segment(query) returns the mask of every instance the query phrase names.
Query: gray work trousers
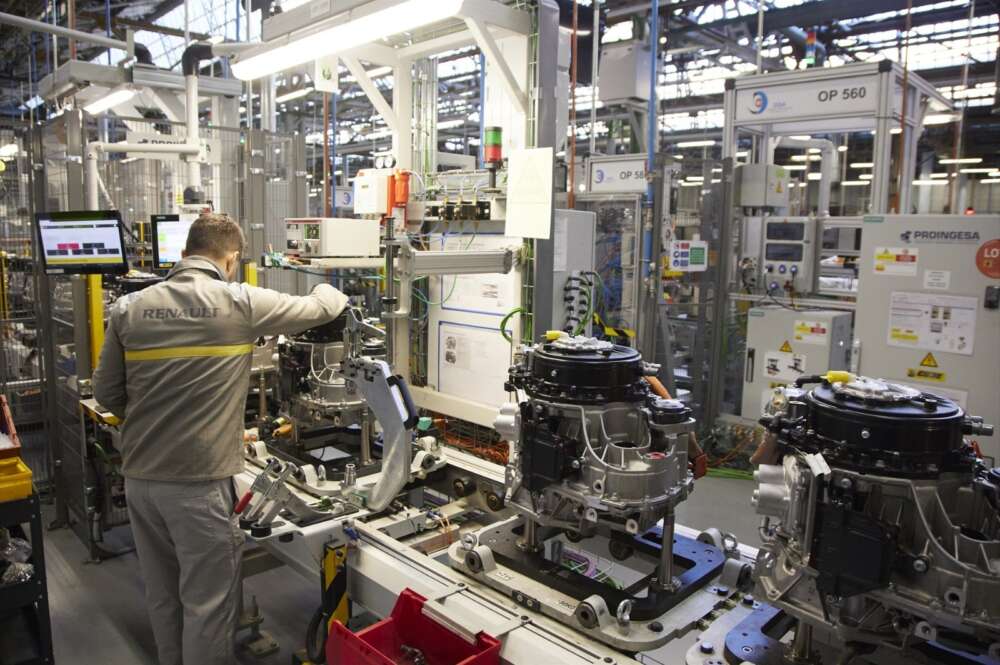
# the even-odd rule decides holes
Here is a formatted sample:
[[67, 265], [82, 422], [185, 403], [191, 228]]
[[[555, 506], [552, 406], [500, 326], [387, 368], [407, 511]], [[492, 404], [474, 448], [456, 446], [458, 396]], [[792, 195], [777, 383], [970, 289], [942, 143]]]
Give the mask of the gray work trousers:
[[158, 651], [159, 665], [230, 665], [235, 662], [235, 636], [239, 606], [241, 553], [244, 537], [232, 512], [234, 499], [231, 479], [196, 482], [164, 482], [127, 478], [125, 485], [130, 520], [144, 582], [147, 606]]

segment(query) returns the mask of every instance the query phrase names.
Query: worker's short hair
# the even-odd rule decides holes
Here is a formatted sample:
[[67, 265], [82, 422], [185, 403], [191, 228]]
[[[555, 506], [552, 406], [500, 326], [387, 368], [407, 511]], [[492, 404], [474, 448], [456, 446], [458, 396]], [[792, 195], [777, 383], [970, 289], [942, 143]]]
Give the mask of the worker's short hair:
[[226, 214], [220, 213], [206, 213], [199, 216], [191, 226], [188, 235], [185, 248], [186, 256], [198, 255], [221, 259], [231, 252], [244, 250], [245, 239], [242, 230], [239, 225]]

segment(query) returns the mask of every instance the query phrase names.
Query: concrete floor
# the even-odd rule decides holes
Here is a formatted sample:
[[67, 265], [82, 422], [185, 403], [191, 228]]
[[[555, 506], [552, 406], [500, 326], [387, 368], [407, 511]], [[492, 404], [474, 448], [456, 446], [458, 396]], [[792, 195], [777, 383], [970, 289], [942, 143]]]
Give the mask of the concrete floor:
[[[45, 546], [56, 662], [85, 662], [106, 665], [131, 665], [156, 662], [155, 646], [144, 603], [142, 582], [135, 553], [131, 553], [96, 564], [85, 563], [86, 548], [69, 529], [48, 532]], [[307, 622], [319, 601], [319, 590], [293, 572], [279, 568], [246, 580], [246, 594], [255, 594], [265, 619], [263, 627], [282, 645], [279, 652], [261, 660], [246, 656], [239, 661], [244, 664], [287, 665], [293, 652], [303, 644]], [[740, 543], [757, 546], [756, 520], [750, 501], [753, 484], [747, 481], [712, 478], [697, 480], [695, 492], [678, 510], [678, 522], [699, 529], [713, 526], [736, 535]]]
[[[131, 553], [95, 564], [86, 562], [86, 548], [69, 528], [46, 532], [45, 552], [55, 657], [57, 663], [100, 663], [104, 665], [131, 665], [156, 663], [156, 649], [145, 606], [143, 586], [136, 555]], [[245, 586], [245, 595], [255, 594], [264, 617], [262, 629], [270, 633], [281, 645], [280, 651], [262, 659], [245, 656], [238, 662], [247, 665], [289, 665], [291, 654], [302, 647], [307, 624], [320, 599], [320, 591], [295, 573], [279, 568], [248, 579]]]

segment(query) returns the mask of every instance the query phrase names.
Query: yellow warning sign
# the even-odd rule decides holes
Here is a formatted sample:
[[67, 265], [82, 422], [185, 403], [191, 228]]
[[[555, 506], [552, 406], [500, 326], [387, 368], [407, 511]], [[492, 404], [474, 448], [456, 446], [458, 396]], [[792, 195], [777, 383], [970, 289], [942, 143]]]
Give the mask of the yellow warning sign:
[[907, 369], [907, 378], [925, 381], [942, 383], [946, 381], [946, 374], [943, 372], [917, 368]]
[[921, 361], [920, 364], [921, 367], [938, 368], [939, 366], [935, 358], [932, 353], [928, 352]]
[[780, 348], [779, 351], [785, 353], [789, 353], [793, 352], [792, 348], [788, 340], [786, 340]]

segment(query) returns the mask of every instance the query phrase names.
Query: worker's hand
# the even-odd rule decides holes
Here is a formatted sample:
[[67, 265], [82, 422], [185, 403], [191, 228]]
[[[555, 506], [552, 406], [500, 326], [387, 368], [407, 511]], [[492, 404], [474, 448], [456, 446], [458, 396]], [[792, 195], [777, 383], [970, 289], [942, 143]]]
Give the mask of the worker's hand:
[[771, 465], [777, 464], [780, 459], [780, 453], [777, 441], [777, 433], [764, 430], [764, 437], [750, 459], [751, 464], [755, 466], [763, 464]]

